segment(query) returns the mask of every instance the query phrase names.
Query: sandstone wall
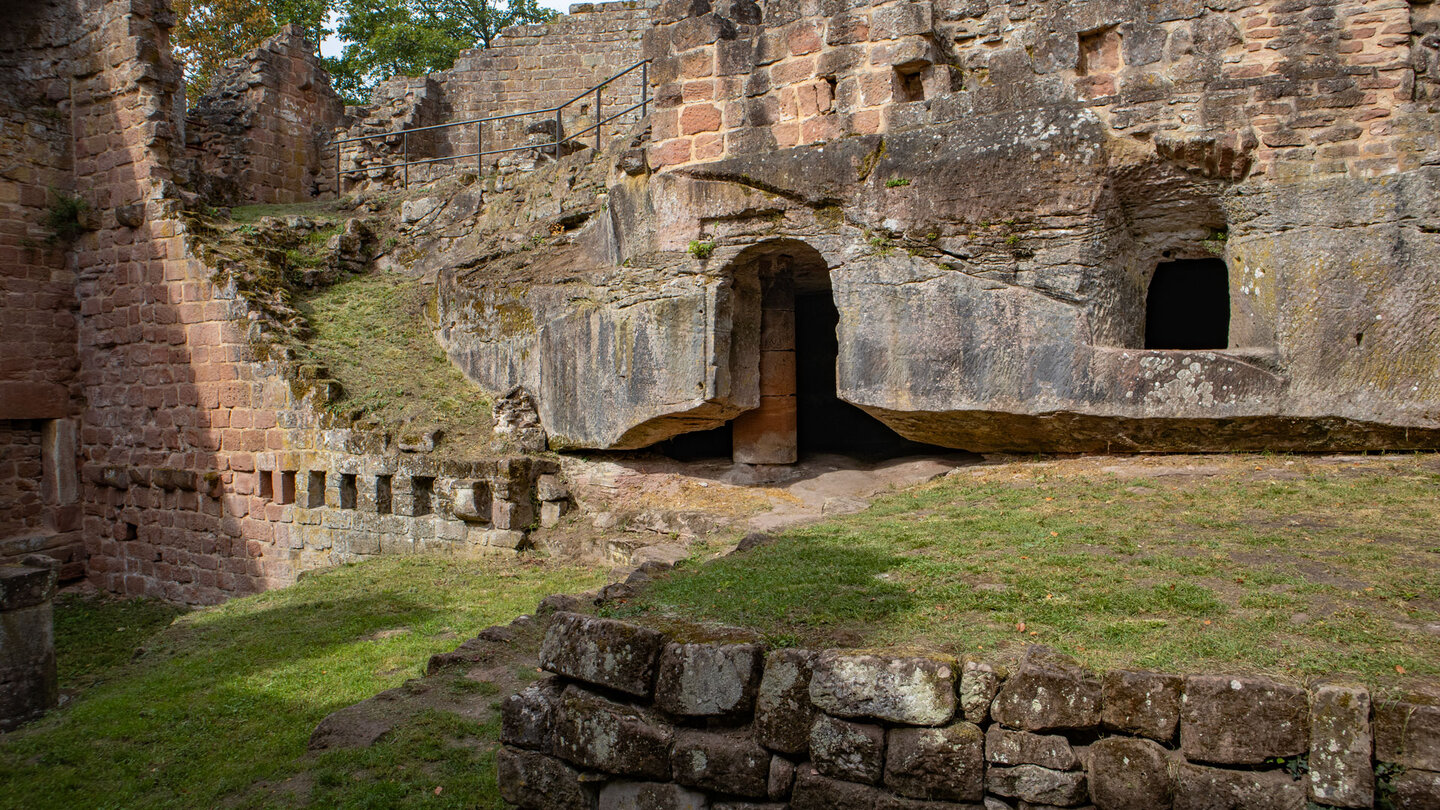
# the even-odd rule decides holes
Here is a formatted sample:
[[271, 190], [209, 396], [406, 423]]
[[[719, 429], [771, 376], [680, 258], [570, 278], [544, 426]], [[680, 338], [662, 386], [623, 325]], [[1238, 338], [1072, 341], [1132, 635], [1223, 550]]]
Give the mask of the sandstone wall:
[[[641, 61], [640, 36], [649, 26], [653, 3], [642, 0], [572, 4], [570, 13], [545, 24], [520, 25], [505, 29], [489, 48], [464, 51], [453, 67], [421, 79], [397, 77], [375, 89], [369, 120], [345, 133], [349, 137], [448, 122], [553, 108], [574, 98], [600, 82]], [[400, 173], [373, 168], [384, 161], [398, 161], [398, 139], [347, 148], [346, 182], [399, 183]], [[474, 126], [444, 130], [411, 143], [412, 157], [474, 154], [477, 137]], [[486, 150], [519, 146], [531, 141], [552, 142], [550, 134], [527, 135], [526, 128], [553, 119], [542, 115], [486, 124], [483, 134]], [[602, 91], [603, 118], [640, 102], [641, 75], [638, 70]], [[565, 133], [574, 133], [596, 123], [593, 95], [567, 108], [561, 119]], [[474, 171], [474, 158], [430, 167], [411, 167], [412, 182], [459, 171]], [[639, 120], [638, 110], [605, 126], [612, 136]], [[524, 155], [498, 155], [485, 158], [486, 166], [523, 160]], [[427, 115], [413, 110], [434, 103], [435, 111]], [[430, 81], [430, 90], [415, 85]], [[593, 132], [584, 141], [593, 144]]]
[[227, 205], [246, 203], [287, 203], [307, 200], [335, 190], [336, 165], [334, 151], [327, 148], [334, 131], [345, 123], [344, 103], [332, 88], [329, 75], [322, 69], [315, 44], [307, 41], [299, 27], [290, 25], [249, 53], [228, 63], [186, 116], [186, 147], [196, 166], [195, 186], [213, 203]]
[[1254, 676], [1181, 675], [1119, 670], [1096, 674], [1043, 647], [1031, 647], [1013, 672], [978, 659], [843, 651], [770, 650], [742, 638], [691, 643], [631, 624], [561, 612], [552, 617], [540, 658], [552, 676], [505, 701], [501, 749], [497, 757], [501, 795], [526, 810], [638, 807], [828, 810], [851, 807], [921, 810], [1006, 807], [1184, 808], [1259, 807], [1301, 810], [1307, 806], [1423, 808], [1440, 804], [1440, 709], [1432, 700], [1378, 697], [1361, 685], [1328, 682], [1307, 689]]

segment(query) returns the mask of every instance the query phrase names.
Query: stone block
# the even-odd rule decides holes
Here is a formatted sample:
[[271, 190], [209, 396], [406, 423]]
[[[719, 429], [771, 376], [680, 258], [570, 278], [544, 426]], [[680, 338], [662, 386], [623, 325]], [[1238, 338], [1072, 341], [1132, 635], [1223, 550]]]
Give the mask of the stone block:
[[885, 730], [881, 726], [856, 723], [822, 714], [816, 718], [810, 732], [810, 756], [815, 768], [823, 775], [852, 782], [878, 784], [882, 779], [885, 750]]
[[796, 767], [791, 761], [779, 756], [772, 756], [767, 779], [767, 796], [773, 800], [781, 800], [789, 797], [793, 786]]
[[972, 723], [982, 723], [988, 720], [990, 706], [998, 691], [1005, 675], [1004, 670], [986, 662], [972, 660], [968, 660], [963, 663], [959, 691], [959, 703], [965, 719]]
[[1375, 760], [1397, 763], [1409, 768], [1417, 768], [1430, 771], [1440, 771], [1440, 699], [1422, 695], [1414, 695], [1402, 700], [1379, 700], [1374, 706]]
[[763, 799], [768, 797], [772, 755], [747, 736], [737, 733], [724, 734], [682, 729], [676, 734], [671, 756], [671, 765], [675, 781], [682, 785], [712, 792]]
[[997, 721], [1012, 728], [1035, 731], [1094, 728], [1100, 722], [1101, 690], [1099, 679], [1070, 658], [1045, 647], [1033, 646], [1028, 649], [1017, 671], [1008, 678], [1000, 689], [991, 707], [991, 715]]
[[1175, 781], [1170, 768], [1170, 759], [1166, 750], [1151, 740], [1119, 737], [1112, 737], [1097, 741], [1089, 747], [1088, 777], [1090, 797], [1099, 810], [1129, 810], [1133, 808], [1146, 808], [1150, 810], [1166, 810], [1172, 806], [1175, 790]]
[[567, 484], [558, 475], [550, 474], [542, 474], [536, 480], [536, 498], [541, 501], [561, 501], [570, 498], [570, 490]]
[[1025, 802], [1066, 807], [1076, 806], [1085, 802], [1088, 796], [1086, 775], [1082, 772], [1074, 771], [1067, 772], [1053, 770], [1033, 765], [1022, 765], [1013, 767], [990, 766], [987, 771], [985, 785], [988, 792], [1001, 796], [1020, 799]]
[[1105, 673], [1102, 680], [1103, 705], [1101, 717], [1102, 725], [1108, 729], [1146, 737], [1163, 742], [1173, 741], [1179, 718], [1183, 680], [1180, 676], [1138, 671], [1114, 670]]
[[1188, 676], [1185, 680], [1180, 729], [1180, 747], [1187, 759], [1219, 764], [1263, 764], [1268, 758], [1293, 756], [1306, 752], [1309, 744], [1309, 702], [1305, 690], [1263, 678], [1232, 676]]
[[1008, 730], [993, 724], [987, 731], [985, 737], [985, 757], [988, 762], [999, 765], [1011, 765], [1032, 764], [1056, 770], [1072, 770], [1080, 765], [1067, 738], [1057, 735], [1040, 735], [1032, 733]]
[[900, 728], [889, 730], [884, 771], [884, 786], [900, 795], [917, 799], [955, 801], [978, 801], [983, 799], [986, 739], [979, 727], [964, 720], [939, 728]]
[[545, 752], [551, 752], [555, 707], [563, 691], [563, 683], [557, 679], [547, 679], [508, 697], [502, 704], [501, 742], [505, 744]]
[[875, 787], [826, 777], [815, 768], [802, 766], [798, 769], [790, 804], [791, 810], [838, 810], [842, 808], [881, 808], [887, 795]]
[[1342, 807], [1372, 807], [1375, 797], [1375, 784], [1372, 757], [1374, 748], [1370, 722], [1371, 703], [1369, 693], [1364, 687], [1327, 684], [1314, 689], [1311, 699], [1309, 758], [1310, 798], [1324, 805]]
[[796, 649], [774, 650], [767, 656], [764, 671], [757, 691], [755, 717], [753, 727], [758, 741], [769, 749], [792, 755], [802, 755], [808, 750], [810, 730], [815, 718], [815, 709], [809, 698], [809, 687], [812, 675], [813, 654], [808, 651]]
[[540, 663], [544, 669], [577, 680], [641, 697], [649, 697], [653, 687], [657, 660], [665, 639], [656, 631], [623, 622], [589, 617], [571, 613], [559, 613], [552, 618], [542, 645]]
[[690, 644], [670, 643], [661, 652], [655, 697], [656, 707], [671, 714], [690, 717], [719, 717], [751, 712], [761, 676], [763, 648], [757, 644]]
[[707, 798], [702, 794], [671, 783], [617, 781], [605, 784], [600, 790], [596, 810], [705, 810], [709, 806]]
[[496, 754], [499, 793], [506, 801], [525, 810], [593, 810], [594, 798], [589, 786], [581, 782], [580, 772], [561, 761], [536, 752], [503, 747]]
[[956, 712], [956, 680], [958, 676], [958, 660], [944, 657], [886, 657], [866, 654], [827, 651], [817, 656], [810, 684], [810, 699], [820, 709], [835, 716], [853, 718], [870, 718], [908, 725], [938, 726], [949, 722]]
[[0, 566], [0, 612], [7, 612], [35, 606], [48, 602], [53, 598], [58, 572], [58, 568], [29, 566]]
[[553, 725], [553, 753], [571, 763], [607, 773], [668, 781], [671, 775], [669, 754], [674, 730], [645, 709], [613, 701], [571, 685], [565, 689], [555, 707]]
[[1395, 810], [1432, 810], [1440, 807], [1440, 772], [1429, 771], [1418, 769], [1407, 769], [1391, 779], [1391, 802]]
[[1181, 763], [1177, 769], [1177, 784], [1173, 810], [1304, 810], [1306, 802], [1306, 784], [1280, 771], [1238, 771]]

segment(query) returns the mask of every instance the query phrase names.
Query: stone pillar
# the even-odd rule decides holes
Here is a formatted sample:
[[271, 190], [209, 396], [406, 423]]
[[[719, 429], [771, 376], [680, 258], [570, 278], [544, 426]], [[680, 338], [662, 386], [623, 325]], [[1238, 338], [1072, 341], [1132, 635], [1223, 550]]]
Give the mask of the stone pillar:
[[58, 702], [57, 676], [54, 649], [52, 602], [58, 575], [58, 564], [46, 557], [28, 556], [23, 566], [0, 566], [0, 731], [9, 731], [41, 716]]
[[795, 309], [794, 279], [789, 267], [777, 262], [777, 265], [762, 265], [760, 272], [762, 312], [760, 350], [760, 406], [735, 418], [733, 425], [733, 458], [736, 462], [754, 464], [794, 464], [798, 457], [796, 398]]

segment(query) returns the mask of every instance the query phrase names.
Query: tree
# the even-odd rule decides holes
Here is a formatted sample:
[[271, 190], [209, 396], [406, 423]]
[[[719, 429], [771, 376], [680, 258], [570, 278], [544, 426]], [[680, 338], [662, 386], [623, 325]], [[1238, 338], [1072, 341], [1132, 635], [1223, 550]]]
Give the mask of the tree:
[[418, 75], [451, 67], [461, 51], [478, 46], [488, 48], [501, 30], [513, 24], [548, 21], [556, 13], [538, 6], [535, 0], [510, 0], [499, 6], [492, 0], [339, 0], [339, 36], [347, 42], [341, 57], [326, 60], [326, 66], [334, 78], [337, 90], [350, 101], [358, 104], [375, 84], [396, 75]]
[[193, 94], [198, 95], [208, 89], [224, 63], [253, 49], [285, 25], [296, 24], [304, 28], [312, 42], [319, 43], [330, 31], [324, 26], [335, 0], [174, 0], [177, 22], [175, 33], [176, 52], [184, 60], [187, 84]]

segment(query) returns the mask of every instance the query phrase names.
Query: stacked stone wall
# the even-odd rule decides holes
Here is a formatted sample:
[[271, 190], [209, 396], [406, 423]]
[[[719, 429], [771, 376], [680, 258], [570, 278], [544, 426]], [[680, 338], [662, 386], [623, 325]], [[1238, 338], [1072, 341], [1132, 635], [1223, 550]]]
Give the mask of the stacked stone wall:
[[1415, 168], [1434, 147], [1433, 124], [1403, 117], [1433, 92], [1435, 15], [1429, 5], [1386, 0], [1235, 3], [1221, 9], [1201, 3], [1071, 2], [959, 3], [912, 1], [850, 4], [825, 15], [788, 0], [767, 3], [667, 4], [658, 11], [645, 54], [654, 57], [658, 100], [651, 165], [672, 166], [901, 129], [931, 120], [964, 120], [967, 114], [1077, 102], [1101, 118], [1113, 134], [1152, 142], [1184, 164], [1217, 177], [1334, 175], [1373, 176]]
[[315, 44], [308, 41], [298, 26], [288, 26], [242, 57], [229, 61], [213, 84], [186, 115], [186, 145], [196, 165], [196, 185], [211, 201], [222, 204], [299, 202], [334, 192], [336, 171], [333, 151], [327, 148], [333, 132], [345, 122], [344, 105], [320, 63]]
[[10, 731], [24, 723], [37, 718], [57, 704], [59, 695], [54, 645], [52, 601], [57, 581], [57, 567], [54, 560], [34, 555], [26, 559], [24, 566], [0, 565], [0, 732]]
[[1045, 647], [1031, 647], [1014, 671], [975, 659], [844, 651], [771, 650], [745, 639], [690, 643], [629, 623], [563, 613], [553, 616], [542, 649], [542, 666], [556, 675], [508, 698], [503, 707], [502, 748], [497, 757], [501, 795], [526, 810], [669, 807], [751, 810], [862, 808], [905, 810], [1086, 807], [1166, 809], [1356, 807], [1430, 808], [1440, 805], [1440, 707], [1433, 699], [1376, 697], [1362, 685], [1321, 682], [1308, 689], [1256, 676], [1180, 675], [1124, 670], [1095, 674]]

